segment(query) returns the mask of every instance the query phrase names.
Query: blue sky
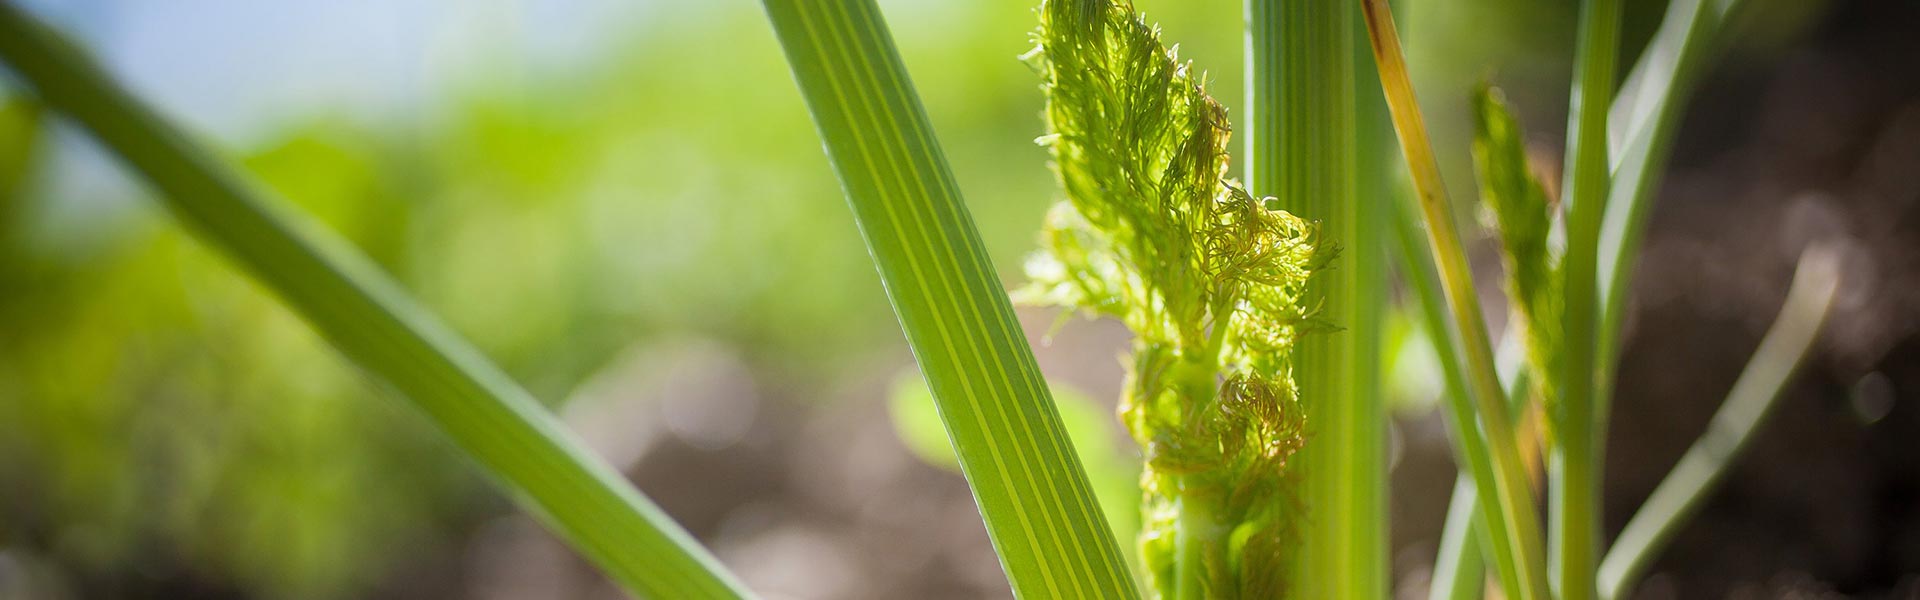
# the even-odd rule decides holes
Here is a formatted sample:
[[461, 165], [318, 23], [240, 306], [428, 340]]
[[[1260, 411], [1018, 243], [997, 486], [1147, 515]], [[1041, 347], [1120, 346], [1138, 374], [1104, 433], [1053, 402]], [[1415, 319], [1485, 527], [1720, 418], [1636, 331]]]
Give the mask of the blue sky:
[[196, 131], [231, 141], [292, 115], [337, 111], [380, 117], [419, 106], [421, 100], [481, 71], [492, 79], [574, 67], [593, 56], [623, 24], [628, 31], [644, 17], [646, 1], [622, 0], [24, 0], [24, 5], [76, 36], [132, 88]]

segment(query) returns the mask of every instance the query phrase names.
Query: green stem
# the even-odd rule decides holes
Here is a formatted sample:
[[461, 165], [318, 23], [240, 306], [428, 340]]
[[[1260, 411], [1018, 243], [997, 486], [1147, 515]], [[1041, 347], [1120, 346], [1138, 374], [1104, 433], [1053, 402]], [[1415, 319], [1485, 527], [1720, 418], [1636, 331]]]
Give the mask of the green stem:
[[514, 499], [630, 592], [655, 598], [740, 598], [749, 593], [682, 529], [577, 440], [532, 397], [451, 331], [437, 322], [355, 249], [285, 212], [254, 185], [129, 94], [70, 42], [16, 7], [0, 1], [0, 58], [49, 105], [74, 120], [159, 191], [167, 207], [206, 243], [218, 249], [282, 299], [347, 357], [399, 390]]
[[1166, 600], [1204, 600], [1208, 597], [1207, 586], [1210, 576], [1207, 566], [1210, 555], [1216, 555], [1214, 560], [1225, 560], [1214, 551], [1225, 547], [1226, 540], [1225, 528], [1218, 517], [1203, 498], [1184, 496], [1177, 501], [1178, 507], [1176, 542], [1178, 555], [1177, 575], [1177, 587], [1173, 597]]
[[1512, 431], [1512, 421], [1506, 406], [1472, 276], [1407, 71], [1392, 17], [1385, 0], [1361, 0], [1383, 88], [1427, 225], [1429, 248], [1436, 261], [1453, 320], [1461, 337], [1471, 398], [1448, 398], [1448, 420], [1481, 496], [1493, 502], [1482, 502], [1482, 516], [1489, 533], [1487, 539], [1505, 589], [1512, 598], [1541, 598], [1547, 596], [1539, 529], [1531, 492], [1513, 436], [1483, 433]]
[[1478, 496], [1470, 476], [1462, 473], [1457, 479], [1451, 496], [1431, 579], [1428, 598], [1432, 600], [1481, 600], [1486, 586], [1484, 553], [1480, 538], [1485, 535], [1485, 528], [1477, 524], [1479, 507]]
[[1322, 317], [1343, 327], [1338, 333], [1302, 337], [1295, 352], [1295, 372], [1314, 433], [1300, 454], [1304, 515], [1299, 516], [1302, 550], [1294, 553], [1287, 580], [1293, 597], [1373, 598], [1388, 594], [1386, 427], [1387, 417], [1380, 389], [1379, 349], [1384, 301], [1385, 265], [1382, 212], [1372, 208], [1385, 197], [1357, 197], [1357, 158], [1355, 58], [1358, 54], [1354, 6], [1342, 0], [1247, 0], [1247, 87], [1247, 185], [1254, 194], [1278, 197], [1280, 208], [1320, 223], [1322, 238], [1341, 245], [1337, 267], [1317, 276], [1308, 292]]
[[[1160, 596], [1165, 600], [1205, 599], [1211, 575], [1207, 566], [1210, 561], [1225, 565], [1227, 540], [1226, 527], [1204, 493], [1189, 493], [1185, 480], [1169, 482], [1179, 489], [1174, 495], [1176, 512], [1174, 569], [1175, 575], [1172, 581], [1155, 581]], [[1210, 410], [1217, 398], [1218, 362], [1203, 358], [1218, 353], [1184, 357], [1168, 367], [1166, 377], [1178, 394], [1187, 401], [1187, 410], [1195, 412]]]
[[[1460, 359], [1458, 336], [1447, 315], [1446, 301], [1431, 256], [1424, 251], [1424, 242], [1415, 208], [1409, 205], [1411, 197], [1392, 203], [1392, 223], [1403, 276], [1418, 303], [1423, 324], [1440, 366], [1446, 398], [1469, 399], [1467, 368]], [[1485, 565], [1482, 546], [1476, 543], [1486, 528], [1475, 524], [1480, 507], [1472, 475], [1462, 468], [1449, 504], [1448, 515], [1431, 579], [1430, 596], [1433, 600], [1476, 600], [1485, 587]], [[1466, 461], [1459, 437], [1454, 435], [1455, 455], [1464, 468]]]
[[1600, 568], [1599, 590], [1603, 598], [1619, 598], [1627, 592], [1682, 525], [1709, 495], [1773, 409], [1799, 365], [1804, 361], [1827, 317], [1840, 283], [1840, 255], [1834, 247], [1814, 246], [1802, 253], [1789, 294], [1776, 320], [1701, 437], [1680, 460], [1626, 526]]
[[1588, 0], [1582, 4], [1569, 117], [1567, 183], [1567, 250], [1562, 268], [1565, 275], [1564, 368], [1555, 385], [1557, 401], [1548, 403], [1555, 438], [1548, 456], [1550, 511], [1550, 570], [1555, 591], [1562, 600], [1588, 600], [1596, 593], [1595, 574], [1600, 546], [1600, 484], [1601, 458], [1594, 398], [1596, 393], [1597, 263], [1600, 232], [1608, 191], [1607, 123], [1618, 58], [1622, 8], [1621, 0]]
[[[1449, 506], [1448, 518], [1444, 526], [1429, 596], [1433, 600], [1479, 599], [1484, 591], [1484, 549], [1487, 545], [1485, 527], [1478, 514], [1479, 494], [1472, 486], [1470, 477], [1463, 474], [1457, 482]], [[1532, 377], [1524, 363], [1514, 366], [1507, 390], [1507, 406], [1516, 413], [1524, 408], [1532, 388]], [[1505, 342], [1517, 344], [1510, 336]]]
[[1137, 598], [1138, 592], [1072, 446], [1028, 344], [878, 8], [874, 0], [762, 0], [823, 143], [913, 354], [926, 378], [996, 552], [1016, 596], [1030, 598]]

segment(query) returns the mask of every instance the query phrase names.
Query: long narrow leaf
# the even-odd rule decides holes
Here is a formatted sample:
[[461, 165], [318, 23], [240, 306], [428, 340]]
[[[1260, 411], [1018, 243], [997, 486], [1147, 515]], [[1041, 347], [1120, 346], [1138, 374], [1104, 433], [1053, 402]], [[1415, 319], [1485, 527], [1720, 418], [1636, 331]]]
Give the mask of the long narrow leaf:
[[764, 4], [816, 124], [909, 343], [928, 382], [1003, 567], [1017, 596], [1028, 598], [1137, 598], [1134, 584], [1063, 430], [1051, 397], [987, 254], [873, 0], [765, 0]]
[[[1450, 398], [1470, 398], [1467, 369], [1460, 357], [1458, 335], [1448, 317], [1445, 297], [1431, 257], [1425, 251], [1416, 209], [1408, 198], [1393, 205], [1392, 223], [1395, 235], [1395, 246], [1401, 258], [1401, 272], [1419, 305], [1421, 318], [1443, 376], [1443, 393]], [[1431, 581], [1430, 596], [1433, 600], [1477, 600], [1485, 586], [1485, 561], [1479, 537], [1485, 534], [1484, 526], [1475, 524], [1480, 510], [1477, 491], [1472, 475], [1462, 468], [1451, 497]], [[1455, 456], [1464, 457], [1459, 436], [1454, 436]]]
[[[1448, 317], [1445, 297], [1431, 256], [1423, 251], [1423, 242], [1415, 206], [1407, 199], [1393, 204], [1392, 223], [1404, 277], [1419, 305], [1421, 318], [1441, 368], [1445, 395], [1460, 398], [1469, 398], [1467, 367], [1461, 360], [1458, 335]], [[1429, 599], [1434, 600], [1479, 600], [1485, 590], [1485, 527], [1481, 521], [1479, 495], [1471, 474], [1463, 471], [1458, 477], [1451, 496], [1430, 584]], [[1506, 387], [1506, 405], [1510, 415], [1521, 411], [1534, 386], [1528, 363], [1516, 360]], [[1502, 343], [1502, 358], [1508, 355], [1507, 349], [1521, 345], [1511, 327]], [[1509, 143], [1519, 141], [1518, 131], [1512, 131]], [[1519, 289], [1519, 285], [1509, 281], [1509, 289]], [[1464, 456], [1463, 451], [1456, 447], [1456, 456]], [[1510, 275], [1520, 269], [1510, 269]]]
[[50, 106], [76, 121], [160, 191], [167, 207], [201, 237], [275, 292], [346, 356], [400, 390], [506, 491], [628, 590], [655, 598], [739, 598], [747, 594], [705, 550], [604, 462], [591, 454], [529, 395], [474, 350], [415, 305], [402, 290], [355, 250], [285, 213], [246, 179], [132, 97], [63, 37], [10, 4], [0, 3], [0, 57]]
[[1588, 600], [1596, 594], [1595, 571], [1600, 550], [1601, 456], [1602, 439], [1597, 436], [1596, 382], [1596, 353], [1599, 306], [1597, 272], [1600, 232], [1610, 183], [1607, 152], [1607, 123], [1614, 87], [1623, 8], [1621, 0], [1585, 0], [1582, 4], [1569, 113], [1566, 174], [1567, 248], [1562, 268], [1563, 326], [1553, 396], [1549, 397], [1547, 412], [1555, 438], [1549, 453], [1549, 559], [1554, 592], [1564, 600]]
[[1447, 399], [1449, 424], [1479, 491], [1487, 543], [1507, 594], [1517, 598], [1547, 597], [1536, 512], [1514, 437], [1498, 433], [1512, 430], [1512, 421], [1506, 406], [1473, 280], [1439, 173], [1438, 165], [1416, 100], [1387, 0], [1361, 0], [1380, 79], [1427, 225], [1429, 248], [1435, 259], [1451, 313], [1461, 339], [1472, 397]]
[[[1444, 522], [1429, 593], [1430, 600], [1476, 600], [1482, 597], [1485, 589], [1485, 527], [1478, 513], [1480, 498], [1470, 476], [1462, 474], [1457, 479]], [[1515, 359], [1507, 389], [1507, 407], [1516, 412], [1523, 410], [1534, 389], [1534, 380], [1528, 366]], [[1503, 349], [1520, 344], [1512, 335], [1502, 342]]]
[[1602, 598], [1617, 598], [1626, 593], [1685, 521], [1699, 509], [1767, 417], [1818, 337], [1840, 284], [1839, 252], [1831, 246], [1813, 246], [1802, 253], [1791, 288], [1781, 311], [1708, 427], [1628, 523], [1599, 569], [1599, 590]]
[[1386, 437], [1387, 416], [1380, 388], [1379, 348], [1384, 309], [1384, 196], [1362, 197], [1356, 194], [1358, 154], [1355, 83], [1358, 23], [1353, 5], [1342, 0], [1250, 0], [1247, 5], [1248, 47], [1248, 188], [1253, 194], [1276, 196], [1282, 209], [1320, 223], [1322, 237], [1342, 247], [1338, 265], [1308, 284], [1309, 301], [1320, 306], [1320, 317], [1341, 327], [1339, 333], [1301, 338], [1297, 345], [1295, 370], [1314, 435], [1301, 451], [1304, 511], [1300, 518], [1304, 544], [1293, 556], [1290, 578], [1292, 598], [1384, 598], [1388, 592]]
[[1615, 118], [1609, 121], [1610, 137], [1617, 141], [1609, 150], [1613, 181], [1600, 236], [1599, 272], [1603, 303], [1596, 347], [1598, 360], [1596, 379], [1602, 391], [1597, 395], [1597, 436], [1604, 439], [1610, 409], [1609, 396], [1618, 362], [1628, 294], [1651, 209], [1654, 190], [1660, 180], [1686, 102], [1712, 55], [1721, 26], [1740, 5], [1740, 0], [1674, 0], [1653, 40], [1649, 44], [1614, 103]]

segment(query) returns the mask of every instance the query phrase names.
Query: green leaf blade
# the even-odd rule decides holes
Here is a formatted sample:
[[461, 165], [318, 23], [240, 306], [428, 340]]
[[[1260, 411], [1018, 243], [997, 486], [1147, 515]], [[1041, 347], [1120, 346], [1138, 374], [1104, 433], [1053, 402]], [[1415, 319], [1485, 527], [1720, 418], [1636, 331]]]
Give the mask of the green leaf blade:
[[1563, 332], [1559, 369], [1548, 374], [1556, 391], [1546, 406], [1555, 440], [1548, 453], [1550, 516], [1549, 565], [1554, 593], [1565, 600], [1587, 600], [1597, 594], [1596, 571], [1603, 541], [1600, 521], [1602, 460], [1597, 377], [1600, 316], [1598, 289], [1598, 260], [1601, 232], [1611, 180], [1608, 165], [1608, 118], [1614, 90], [1622, 24], [1623, 3], [1619, 0], [1586, 0], [1581, 3], [1573, 87], [1570, 96], [1566, 174], [1567, 252], [1563, 268], [1564, 283]]
[[1133, 598], [1138, 594], [1067, 437], [1046, 386], [982, 244], [873, 1], [767, 0], [764, 4], [823, 139], [914, 355], [929, 383], [1000, 560], [1017, 596], [1035, 598]]
[[1599, 365], [1597, 379], [1603, 390], [1597, 407], [1600, 435], [1604, 437], [1609, 418], [1612, 378], [1618, 366], [1629, 291], [1652, 209], [1653, 199], [1688, 99], [1713, 57], [1726, 22], [1742, 6], [1742, 0], [1677, 0], [1671, 3], [1661, 25], [1614, 102], [1608, 136], [1616, 142], [1608, 147], [1613, 180], [1599, 239], [1599, 270], [1602, 307], [1597, 346]]
[[1703, 433], [1662, 480], [1623, 529], [1615, 545], [1607, 553], [1599, 568], [1599, 597], [1610, 599], [1625, 597], [1690, 517], [1697, 513], [1775, 409], [1798, 370], [1814, 348], [1842, 283], [1843, 250], [1831, 242], [1818, 242], [1803, 251], [1786, 299], [1779, 313]]

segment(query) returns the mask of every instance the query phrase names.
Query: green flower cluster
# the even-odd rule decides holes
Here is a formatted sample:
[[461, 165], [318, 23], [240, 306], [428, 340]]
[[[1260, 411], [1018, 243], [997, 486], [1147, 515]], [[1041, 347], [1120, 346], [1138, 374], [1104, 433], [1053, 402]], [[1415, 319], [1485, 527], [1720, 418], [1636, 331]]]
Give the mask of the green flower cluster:
[[1279, 595], [1284, 571], [1280, 558], [1291, 536], [1283, 513], [1297, 510], [1288, 464], [1310, 432], [1289, 365], [1295, 338], [1307, 332], [1330, 329], [1303, 300], [1306, 281], [1332, 259], [1337, 249], [1318, 239], [1315, 224], [1273, 207], [1226, 177], [1230, 129], [1225, 109], [1206, 94], [1201, 77], [1161, 43], [1157, 29], [1145, 24], [1128, 3], [1103, 0], [1049, 0], [1042, 5], [1038, 46], [1026, 59], [1044, 76], [1049, 134], [1038, 141], [1048, 147], [1067, 198], [1048, 214], [1040, 252], [1027, 265], [1032, 284], [1019, 294], [1025, 302], [1074, 308], [1123, 321], [1135, 334], [1122, 418], [1145, 454], [1142, 557], [1159, 597], [1259, 598]]

